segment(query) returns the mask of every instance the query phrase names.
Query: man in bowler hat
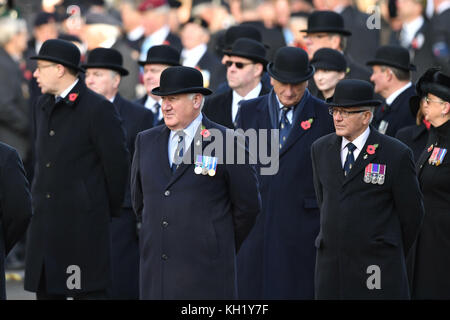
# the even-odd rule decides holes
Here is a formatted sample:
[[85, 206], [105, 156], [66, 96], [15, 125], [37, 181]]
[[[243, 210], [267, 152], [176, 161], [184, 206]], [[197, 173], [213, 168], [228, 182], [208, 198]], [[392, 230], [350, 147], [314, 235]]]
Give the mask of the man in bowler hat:
[[159, 96], [152, 94], [152, 90], [157, 87], [159, 87], [161, 73], [170, 66], [180, 66], [180, 53], [175, 49], [166, 45], [160, 45], [158, 46], [154, 46], [148, 50], [146, 60], [142, 60], [138, 62], [140, 66], [142, 66], [144, 70], [143, 77], [144, 84], [147, 94], [135, 101], [153, 112], [154, 118], [153, 126], [159, 125], [164, 123], [163, 118], [163, 114], [161, 108], [161, 99]]
[[[147, 109], [122, 97], [118, 91], [122, 77], [128, 75], [128, 71], [122, 65], [122, 56], [120, 52], [114, 49], [96, 48], [89, 53], [87, 63], [81, 66], [86, 70], [85, 82], [88, 88], [103, 96], [115, 105], [122, 119], [122, 124], [126, 132], [127, 147], [132, 156], [134, 151], [134, 143], [137, 133], [153, 127], [153, 113]], [[131, 199], [129, 181], [128, 179], [120, 217], [112, 217], [111, 225], [112, 267], [112, 286], [108, 295], [110, 299], [138, 299], [139, 295], [138, 284], [139, 256], [138, 241], [136, 231], [137, 221], [131, 205]]]
[[394, 137], [399, 129], [411, 125], [415, 124], [415, 116], [412, 116], [409, 109], [409, 99], [415, 95], [415, 87], [411, 82], [411, 71], [415, 71], [415, 66], [410, 63], [410, 58], [408, 50], [400, 46], [395, 46], [388, 45], [378, 48], [375, 54], [375, 58], [367, 62], [367, 65], [372, 66], [373, 73], [371, 79], [375, 86], [374, 91], [385, 99], [385, 103], [376, 111], [373, 125], [381, 133]]
[[[253, 129], [257, 130], [266, 129], [268, 133], [267, 141], [271, 147], [274, 142], [279, 150], [279, 171], [273, 175], [259, 175], [263, 202], [262, 212], [238, 256], [238, 277], [240, 299], [312, 299], [314, 295], [313, 286], [315, 254], [314, 241], [319, 231], [319, 212], [314, 192], [312, 177], [312, 167], [310, 157], [310, 146], [316, 139], [333, 131], [332, 123], [324, 103], [311, 95], [307, 88], [307, 81], [314, 75], [314, 68], [309, 64], [307, 54], [303, 49], [292, 47], [283, 47], [276, 52], [274, 62], [269, 63], [267, 67], [273, 87], [269, 94], [250, 100], [242, 102], [236, 126], [244, 130]], [[273, 141], [270, 132], [274, 129], [279, 129], [279, 141]]]
[[235, 260], [236, 253], [249, 232], [260, 209], [260, 201], [256, 173], [253, 165], [228, 163], [224, 160], [228, 152], [249, 155], [243, 143], [232, 143], [233, 151], [225, 141], [210, 153], [211, 139], [202, 139], [214, 133], [226, 136], [225, 128], [207, 119], [201, 112], [204, 96], [212, 92], [204, 87], [201, 72], [193, 68], [180, 66], [168, 68], [162, 72], [160, 86], [152, 90], [153, 94], [161, 96], [165, 125], [156, 127], [138, 134], [132, 166], [131, 185], [133, 207], [137, 215], [143, 219], [140, 234], [140, 299], [237, 299]]
[[112, 103], [90, 90], [77, 75], [83, 71], [79, 66], [80, 52], [74, 44], [65, 40], [53, 39], [45, 41], [37, 55], [31, 58], [37, 60], [37, 68], [33, 74], [43, 94], [32, 109], [32, 130], [35, 155], [35, 172], [32, 190], [34, 214], [30, 226], [26, 252], [25, 289], [37, 293], [37, 299], [64, 299], [69, 296], [78, 299], [102, 299], [106, 297], [106, 289], [111, 279], [110, 236], [110, 217], [120, 215], [129, 167], [129, 156], [126, 146], [125, 134], [119, 114]]
[[229, 88], [225, 91], [211, 96], [211, 98], [206, 100], [204, 110], [205, 115], [213, 121], [229, 128], [235, 128], [235, 122], [239, 107], [239, 103], [244, 100], [249, 100], [267, 94], [270, 90], [261, 80], [262, 76], [266, 69], [266, 49], [261, 43], [251, 39], [246, 38], [242, 38], [237, 40], [230, 49], [224, 51], [225, 57], [225, 64], [227, 68], [227, 81]]
[[410, 294], [406, 266], [406, 258], [417, 237], [424, 213], [421, 194], [416, 176], [411, 150], [398, 140], [381, 134], [370, 125], [375, 108], [382, 102], [374, 99], [373, 86], [367, 81], [343, 79], [338, 84], [329, 111], [332, 116], [336, 131], [316, 141], [311, 148], [315, 190], [320, 209], [320, 232], [315, 242], [317, 250], [317, 259], [315, 273], [315, 299], [410, 299]]

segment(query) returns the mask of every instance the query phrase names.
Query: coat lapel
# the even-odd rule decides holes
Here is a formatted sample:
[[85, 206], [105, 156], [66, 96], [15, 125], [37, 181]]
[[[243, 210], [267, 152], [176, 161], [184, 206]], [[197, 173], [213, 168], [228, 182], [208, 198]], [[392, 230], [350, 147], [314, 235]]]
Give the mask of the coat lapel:
[[341, 161], [340, 151], [341, 152], [342, 137], [335, 135], [334, 139], [330, 142], [329, 148], [330, 162], [330, 167], [331, 171], [333, 174], [337, 173], [337, 177], [339, 181], [339, 185], [343, 183], [345, 178]]
[[[355, 178], [365, 167], [375, 159], [378, 151], [384, 147], [380, 144], [379, 133], [371, 126], [369, 136], [355, 163], [354, 167], [350, 171], [348, 176], [344, 180], [344, 185]], [[367, 146], [377, 144], [378, 146], [373, 154], [367, 154]]]
[[159, 162], [158, 166], [155, 167], [158, 168], [162, 168], [162, 169], [164, 173], [167, 177], [171, 177], [172, 175], [171, 169], [169, 164], [168, 155], [168, 141], [170, 134], [170, 130], [165, 126], [163, 126], [158, 137], [158, 144], [157, 142], [158, 148], [157, 150], [158, 154]]
[[422, 153], [419, 159], [416, 164], [416, 168], [417, 176], [419, 177], [422, 171], [424, 165], [431, 155], [432, 153], [433, 147], [430, 147], [433, 145], [426, 145], [425, 149]]

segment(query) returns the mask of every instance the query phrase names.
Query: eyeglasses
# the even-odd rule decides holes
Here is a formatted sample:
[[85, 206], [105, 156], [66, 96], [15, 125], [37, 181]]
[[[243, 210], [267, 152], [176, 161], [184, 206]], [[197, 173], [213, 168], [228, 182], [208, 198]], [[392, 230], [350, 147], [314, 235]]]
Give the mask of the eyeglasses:
[[40, 71], [42, 71], [40, 70], [46, 68], [56, 65], [56, 63], [50, 63], [52, 64], [44, 65], [38, 65], [36, 69]]
[[423, 100], [425, 102], [429, 105], [432, 101], [433, 102], [441, 104], [445, 103], [445, 101], [433, 100], [429, 99], [428, 97], [424, 97]]
[[232, 61], [230, 60], [229, 60], [225, 62], [226, 67], [228, 68], [232, 66], [234, 63], [237, 69], [241, 69], [245, 67], [243, 66], [254, 64], [253, 62], [245, 63]]
[[348, 116], [351, 114], [355, 114], [365, 112], [369, 110], [359, 110], [349, 111], [345, 110], [337, 109], [333, 107], [329, 107], [328, 111], [331, 116], [334, 116], [338, 114], [338, 113], [344, 118], [350, 117]]

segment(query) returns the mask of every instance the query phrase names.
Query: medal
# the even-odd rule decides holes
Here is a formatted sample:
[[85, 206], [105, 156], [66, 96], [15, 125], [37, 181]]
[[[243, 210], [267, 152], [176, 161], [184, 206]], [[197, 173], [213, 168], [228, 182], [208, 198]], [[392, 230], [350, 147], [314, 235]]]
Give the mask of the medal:
[[372, 184], [376, 184], [378, 182], [379, 170], [379, 164], [372, 164], [371, 181]]
[[203, 156], [202, 166], [202, 170], [201, 174], [203, 175], [207, 175], [208, 173], [208, 166], [210, 159], [211, 158], [207, 156]]
[[214, 176], [216, 174], [217, 160], [218, 160], [217, 157], [212, 157], [211, 166], [210, 164], [209, 170], [208, 172], [209, 176]]
[[202, 173], [202, 155], [197, 155], [197, 156], [195, 164], [194, 173], [198, 175]]
[[437, 155], [439, 151], [439, 148], [435, 147], [434, 147], [433, 151], [428, 161], [430, 165], [435, 165], [437, 160]]
[[386, 165], [380, 165], [379, 176], [378, 180], [378, 184], [380, 185], [384, 184], [385, 179]]
[[441, 148], [439, 152], [437, 157], [436, 166], [438, 166], [442, 163], [445, 156], [447, 152], [447, 149]]
[[370, 183], [371, 179], [371, 175], [372, 165], [371, 163], [367, 165], [365, 169], [365, 172], [363, 181], [366, 183]]

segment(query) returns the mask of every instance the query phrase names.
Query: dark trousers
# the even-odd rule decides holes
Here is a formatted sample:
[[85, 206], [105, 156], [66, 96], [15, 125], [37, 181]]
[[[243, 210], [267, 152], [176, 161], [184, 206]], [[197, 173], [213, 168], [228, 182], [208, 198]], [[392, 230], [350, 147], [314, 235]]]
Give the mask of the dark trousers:
[[67, 300], [67, 298], [72, 298], [75, 300], [105, 300], [108, 298], [105, 290], [89, 292], [76, 293], [73, 295], [56, 294], [52, 294], [47, 292], [46, 284], [45, 271], [43, 267], [42, 271], [38, 289], [36, 293], [36, 300]]

